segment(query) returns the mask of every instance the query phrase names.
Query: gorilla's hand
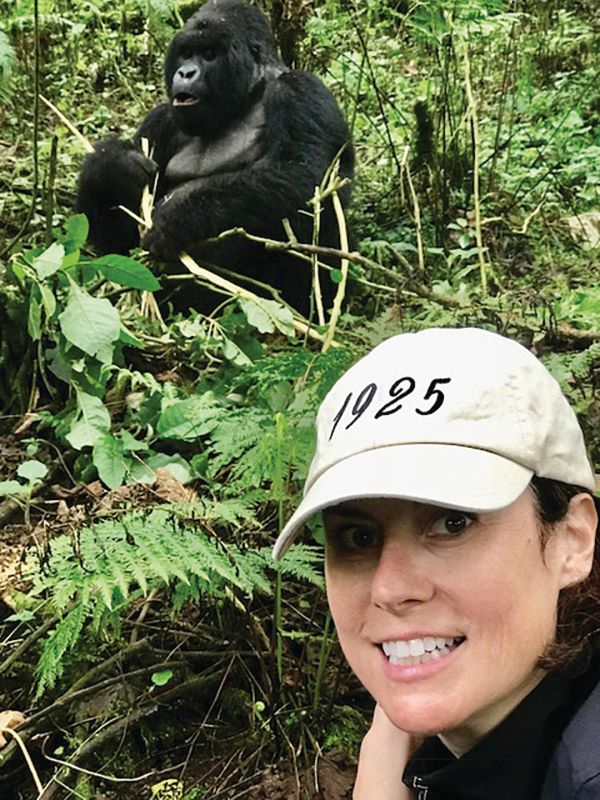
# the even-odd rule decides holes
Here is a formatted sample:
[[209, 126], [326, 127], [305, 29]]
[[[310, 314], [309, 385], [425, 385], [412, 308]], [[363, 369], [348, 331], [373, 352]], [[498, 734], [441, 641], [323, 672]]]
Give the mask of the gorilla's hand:
[[117, 207], [124, 206], [135, 214], [139, 213], [143, 189], [147, 184], [151, 184], [158, 169], [154, 162], [145, 157], [130, 144], [123, 143], [114, 136], [98, 143], [94, 151], [86, 157], [79, 177], [76, 208], [88, 217], [90, 228], [89, 238], [101, 253], [125, 253], [139, 244], [139, 235], [136, 222]]
[[180, 253], [185, 250], [189, 239], [187, 233], [186, 218], [181, 209], [181, 202], [178, 202], [177, 190], [171, 195], [167, 195], [155, 208], [152, 219], [152, 226], [142, 238], [141, 247], [149, 252], [154, 259], [161, 261], [176, 261]]
[[[87, 165], [84, 169], [84, 173], [91, 181], [92, 175], [97, 177], [99, 193], [110, 194], [116, 202], [128, 205], [133, 201], [138, 201], [145, 186], [151, 184], [157, 172], [157, 165], [130, 145], [119, 140], [115, 137], [111, 137], [100, 142], [96, 145], [94, 153], [87, 157]], [[137, 207], [131, 210], [138, 211]]]

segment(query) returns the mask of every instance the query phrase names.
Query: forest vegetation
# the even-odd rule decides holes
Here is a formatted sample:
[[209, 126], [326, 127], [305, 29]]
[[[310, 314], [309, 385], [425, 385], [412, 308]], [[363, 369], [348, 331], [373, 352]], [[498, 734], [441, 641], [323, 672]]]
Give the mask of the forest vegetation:
[[[198, 4], [183, 0], [0, 0], [0, 647], [0, 730], [0, 794], [1, 798], [191, 800], [206, 798], [350, 798], [354, 760], [371, 713], [371, 702], [344, 664], [324, 598], [321, 525], [317, 520], [279, 565], [270, 554], [278, 530], [296, 505], [312, 453], [314, 413], [329, 387], [350, 364], [389, 334], [433, 326], [480, 326], [512, 336], [537, 353], [561, 384], [579, 415], [596, 471], [600, 472], [600, 96], [598, 9], [594, 0], [266, 0], [257, 3], [271, 19], [285, 64], [313, 71], [331, 88], [351, 129], [357, 165], [349, 213], [338, 224], [348, 243], [336, 279], [338, 310], [310, 327], [274, 296], [266, 300], [235, 274], [216, 289], [210, 275], [182, 262], [179, 273], [166, 275], [141, 252], [99, 258], [86, 246], [87, 220], [73, 211], [77, 177], [87, 147], [111, 132], [130, 138], [147, 111], [164, 97], [162, 62], [167, 43]], [[212, 313], [154, 303], [153, 293], [199, 281], [217, 291]], [[320, 256], [282, 231], [282, 240], [267, 244], [297, 251], [300, 270]]]

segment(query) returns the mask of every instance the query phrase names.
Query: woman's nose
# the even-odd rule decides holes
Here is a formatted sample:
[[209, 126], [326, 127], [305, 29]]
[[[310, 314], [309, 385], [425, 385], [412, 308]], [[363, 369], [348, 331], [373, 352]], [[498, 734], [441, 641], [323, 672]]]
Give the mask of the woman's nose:
[[419, 553], [418, 548], [393, 540], [384, 542], [377, 565], [373, 574], [371, 586], [371, 599], [374, 605], [389, 610], [398, 610], [410, 603], [424, 602], [431, 598], [434, 592], [434, 578], [427, 566], [424, 552]]

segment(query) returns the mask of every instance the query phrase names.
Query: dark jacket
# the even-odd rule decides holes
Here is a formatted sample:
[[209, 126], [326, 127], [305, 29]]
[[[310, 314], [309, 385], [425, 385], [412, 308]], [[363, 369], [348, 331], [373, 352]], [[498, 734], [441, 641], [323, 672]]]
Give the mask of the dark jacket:
[[600, 683], [577, 712], [563, 733], [550, 761], [540, 800], [600, 800]]
[[548, 675], [495, 729], [460, 758], [456, 759], [437, 736], [428, 738], [408, 762], [402, 781], [413, 790], [418, 800], [538, 800], [600, 800], [600, 649], [595, 641], [593, 650], [588, 651], [575, 666]]

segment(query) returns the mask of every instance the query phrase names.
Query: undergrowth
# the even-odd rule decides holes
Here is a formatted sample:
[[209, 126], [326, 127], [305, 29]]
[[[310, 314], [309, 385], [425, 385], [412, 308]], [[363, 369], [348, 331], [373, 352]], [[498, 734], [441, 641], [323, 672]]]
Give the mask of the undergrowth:
[[[173, 612], [181, 611], [187, 604], [206, 599], [223, 598], [244, 607], [238, 597], [251, 598], [254, 592], [272, 595], [274, 566], [269, 548], [240, 547], [209, 532], [207, 525], [219, 523], [232, 514], [237, 517], [240, 509], [234, 503], [204, 504], [200, 502], [187, 509], [163, 507], [150, 510], [146, 513], [134, 512], [117, 520], [106, 520], [78, 531], [75, 543], [70, 535], [55, 537], [41, 571], [36, 559], [24, 574], [33, 581], [30, 596], [47, 598], [45, 613], [55, 615], [60, 620], [44, 640], [37, 668], [38, 678], [34, 700], [53, 687], [63, 674], [63, 656], [77, 645], [83, 626], [89, 624], [93, 634], [100, 636], [109, 633], [119, 637], [121, 618], [130, 603], [159, 587], [167, 587]], [[301, 545], [276, 569], [283, 575], [290, 575], [318, 586], [322, 586], [321, 554], [313, 548]]]
[[[138, 254], [97, 259], [86, 250], [87, 222], [70, 212], [82, 150], [68, 129], [33, 95], [35, 84], [93, 142], [113, 131], [126, 138], [162, 94], [161, 54], [190, 5], [174, 0], [83, 3], [79, 0], [0, 0], [0, 261], [0, 401], [4, 439], [0, 492], [34, 545], [13, 581], [23, 591], [3, 590], [0, 707], [31, 709], [22, 733], [32, 748], [45, 736], [38, 760], [63, 796], [155, 797], [236, 797], [246, 792], [266, 764], [281, 758], [298, 774], [328, 749], [356, 752], [370, 704], [344, 667], [323, 597], [321, 530], [314, 522], [279, 567], [271, 562], [270, 548], [284, 520], [297, 504], [312, 453], [314, 414], [328, 390], [351, 363], [390, 334], [432, 326], [478, 325], [510, 335], [540, 354], [579, 413], [594, 465], [600, 465], [599, 112], [597, 41], [593, 4], [473, 0], [343, 3], [290, 4], [297, 63], [321, 74], [335, 94], [353, 131], [358, 165], [351, 216], [350, 286], [333, 345], [324, 353], [320, 329], [300, 333], [281, 304], [219, 295], [210, 314], [194, 308], [176, 312], [166, 303], [157, 315], [147, 297], [159, 287], [184, 295], [191, 276], [159, 276]], [[0, 750], [0, 777], [19, 800], [32, 799], [14, 743]], [[132, 789], [118, 783], [121, 776], [172, 768], [182, 759], [181, 779], [154, 777]], [[36, 36], [44, 56], [36, 63]]]

